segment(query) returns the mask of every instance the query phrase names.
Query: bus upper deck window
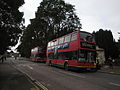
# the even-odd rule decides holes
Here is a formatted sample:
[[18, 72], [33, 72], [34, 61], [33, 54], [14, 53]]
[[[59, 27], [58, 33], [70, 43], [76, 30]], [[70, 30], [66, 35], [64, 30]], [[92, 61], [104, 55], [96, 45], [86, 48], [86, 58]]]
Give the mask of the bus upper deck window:
[[63, 43], [64, 41], [64, 37], [60, 38], [59, 39], [59, 44]]
[[54, 44], [54, 42], [51, 42], [51, 46], [55, 45]]
[[71, 35], [67, 35], [66, 37], [65, 35], [65, 42], [70, 42]]
[[58, 39], [54, 41], [54, 45], [58, 45]]
[[48, 48], [50, 46], [51, 42], [49, 42], [48, 44]]
[[71, 41], [77, 40], [77, 33], [73, 33], [71, 39]]

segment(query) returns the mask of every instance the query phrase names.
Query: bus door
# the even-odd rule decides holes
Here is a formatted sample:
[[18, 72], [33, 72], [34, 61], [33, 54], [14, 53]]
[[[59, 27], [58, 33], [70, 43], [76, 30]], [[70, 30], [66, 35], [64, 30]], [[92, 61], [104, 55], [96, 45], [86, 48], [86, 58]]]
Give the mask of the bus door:
[[57, 64], [63, 65], [65, 60], [65, 54], [62, 52], [58, 52]]
[[69, 52], [68, 56], [69, 58], [69, 63], [72, 65], [76, 65], [76, 64], [78, 61], [78, 50], [73, 51]]
[[95, 52], [93, 51], [84, 50], [80, 50], [79, 53], [79, 57], [78, 61], [81, 62], [95, 62]]
[[57, 64], [58, 60], [58, 48], [55, 48], [54, 51], [54, 58], [53, 63], [56, 64]]
[[90, 62], [95, 62], [95, 52], [88, 52], [87, 55], [87, 61]]

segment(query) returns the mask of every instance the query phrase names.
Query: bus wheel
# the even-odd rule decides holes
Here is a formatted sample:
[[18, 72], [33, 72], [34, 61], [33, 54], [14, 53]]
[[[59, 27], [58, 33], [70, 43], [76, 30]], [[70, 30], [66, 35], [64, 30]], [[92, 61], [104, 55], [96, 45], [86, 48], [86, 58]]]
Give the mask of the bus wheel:
[[69, 69], [68, 63], [65, 63], [64, 65], [64, 69], [68, 71]]

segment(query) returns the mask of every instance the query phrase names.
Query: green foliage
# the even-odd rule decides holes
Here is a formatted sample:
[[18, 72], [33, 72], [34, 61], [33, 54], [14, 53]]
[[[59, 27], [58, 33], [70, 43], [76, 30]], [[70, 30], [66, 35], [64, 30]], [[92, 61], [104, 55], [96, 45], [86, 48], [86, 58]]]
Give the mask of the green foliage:
[[3, 54], [9, 47], [10, 46], [14, 46], [17, 42], [21, 32], [22, 23], [21, 23], [23, 19], [22, 16], [23, 18], [23, 13], [18, 10], [21, 5], [24, 4], [24, 0], [0, 0], [0, 44], [1, 42], [0, 47], [0, 53]]
[[[118, 42], [116, 42], [116, 46], [117, 46], [119, 53], [119, 59], [120, 59], [120, 37], [119, 37]], [[120, 33], [117, 33], [120, 34]], [[120, 60], [119, 61], [120, 61]]]
[[96, 43], [99, 47], [104, 49], [105, 51], [106, 61], [108, 57], [111, 56], [113, 57], [111, 58], [115, 58], [118, 57], [118, 49], [116, 45], [116, 43], [114, 39], [111, 31], [110, 30], [106, 30], [100, 29], [99, 31], [95, 32], [94, 31]]
[[[76, 30], [79, 30], [81, 27], [80, 21], [78, 17], [77, 16], [74, 11], [75, 11], [74, 6], [70, 4], [65, 3], [63, 0], [43, 0], [40, 4], [40, 6], [38, 8], [36, 13], [35, 14], [36, 17], [33, 19], [31, 19], [31, 23], [26, 29], [24, 32], [24, 34], [21, 41], [23, 46], [24, 47], [20, 46], [21, 48], [25, 47], [27, 50], [22, 51], [24, 52], [28, 50], [29, 52], [31, 48], [38, 46], [46, 46], [48, 42], [49, 41], [56, 38], [61, 36], [65, 34], [67, 34]], [[30, 44], [28, 45], [26, 45], [26, 44], [27, 41], [27, 44]]]
[[74, 10], [75, 12], [74, 6], [70, 4], [65, 3], [63, 0], [43, 0], [38, 8], [37, 12], [36, 13], [36, 20], [41, 20], [47, 23], [48, 24], [42, 26], [45, 26], [46, 32], [47, 33], [51, 36], [49, 36], [50, 38], [49, 37], [50, 41], [52, 39], [63, 35], [71, 32], [75, 30], [77, 30], [81, 28], [81, 25], [79, 19], [75, 13]]

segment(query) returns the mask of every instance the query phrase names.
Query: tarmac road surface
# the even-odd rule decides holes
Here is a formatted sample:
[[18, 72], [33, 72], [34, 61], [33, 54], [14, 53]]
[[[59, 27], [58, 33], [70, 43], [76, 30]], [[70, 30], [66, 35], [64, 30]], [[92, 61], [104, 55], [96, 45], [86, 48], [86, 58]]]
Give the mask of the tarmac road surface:
[[82, 72], [66, 71], [62, 69], [54, 67], [47, 66], [47, 65], [43, 63], [39, 63], [33, 62], [26, 60], [15, 60], [11, 58], [10, 60], [9, 58], [9, 64], [13, 66], [19, 70], [24, 73], [34, 81], [45, 90], [120, 90], [120, 75], [116, 75], [103, 73], [97, 72]]

